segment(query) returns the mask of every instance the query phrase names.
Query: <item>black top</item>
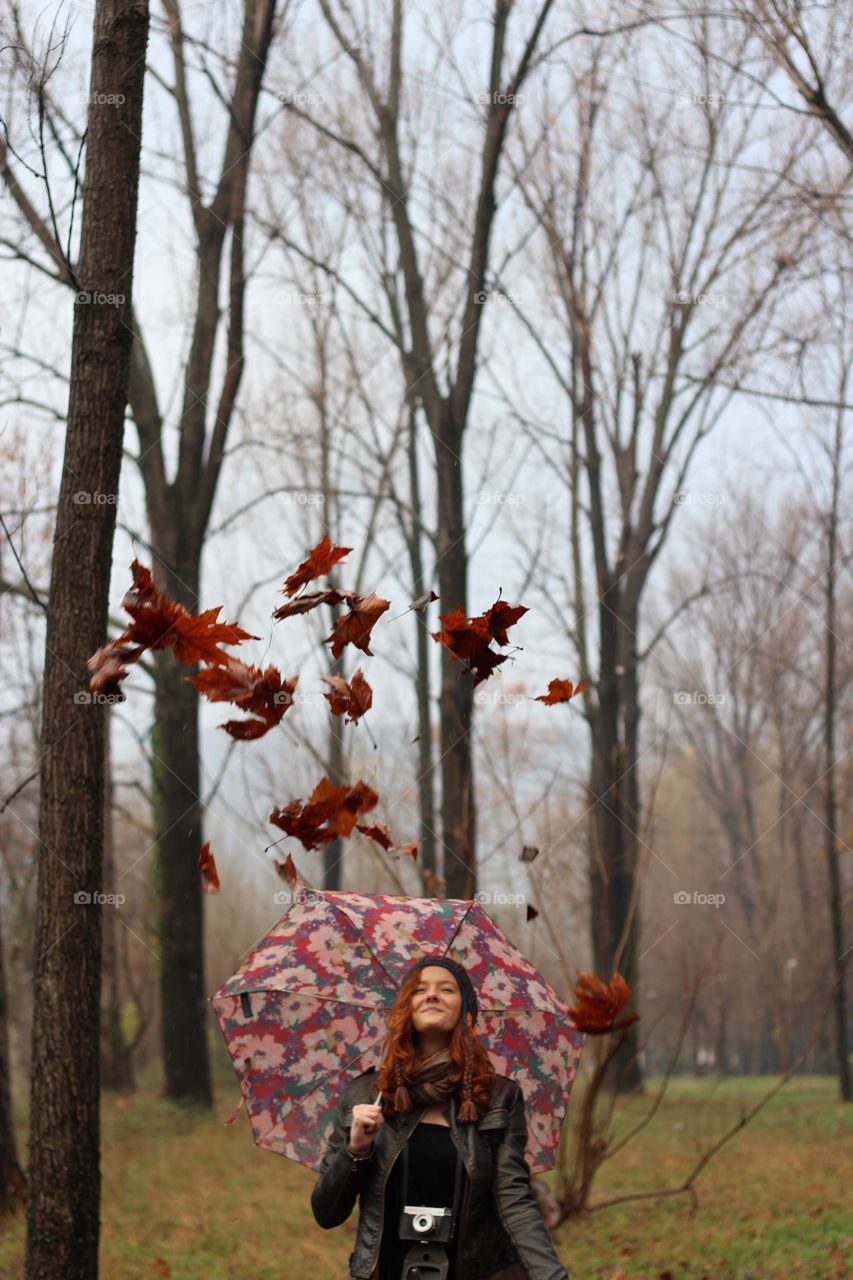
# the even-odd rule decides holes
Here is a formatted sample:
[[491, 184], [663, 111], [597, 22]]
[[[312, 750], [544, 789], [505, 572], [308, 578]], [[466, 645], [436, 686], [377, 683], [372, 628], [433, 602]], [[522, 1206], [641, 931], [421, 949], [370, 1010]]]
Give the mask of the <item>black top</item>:
[[[440, 1207], [452, 1207], [456, 1171], [457, 1149], [448, 1126], [439, 1123], [420, 1121], [408, 1138], [408, 1187], [406, 1203]], [[404, 1257], [415, 1241], [400, 1241], [398, 1232], [403, 1203], [403, 1151], [394, 1162], [386, 1187], [382, 1242], [380, 1247], [378, 1280], [401, 1280]], [[449, 1251], [452, 1259], [447, 1280], [455, 1280], [452, 1258], [457, 1243], [452, 1240]], [[466, 1172], [463, 1164], [460, 1186], [460, 1208], [464, 1191]]]

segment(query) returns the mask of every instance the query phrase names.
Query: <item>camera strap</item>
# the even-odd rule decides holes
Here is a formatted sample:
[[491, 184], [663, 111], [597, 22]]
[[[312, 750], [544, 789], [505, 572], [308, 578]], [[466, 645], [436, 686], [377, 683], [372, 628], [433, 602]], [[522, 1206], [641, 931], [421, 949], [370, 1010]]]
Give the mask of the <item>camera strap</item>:
[[[460, 1195], [462, 1176], [461, 1143], [457, 1147], [457, 1155], [452, 1210], [450, 1240], [455, 1240], [458, 1219]], [[405, 1206], [408, 1202], [408, 1173], [409, 1141], [408, 1137], [403, 1147], [403, 1194], [402, 1205]]]

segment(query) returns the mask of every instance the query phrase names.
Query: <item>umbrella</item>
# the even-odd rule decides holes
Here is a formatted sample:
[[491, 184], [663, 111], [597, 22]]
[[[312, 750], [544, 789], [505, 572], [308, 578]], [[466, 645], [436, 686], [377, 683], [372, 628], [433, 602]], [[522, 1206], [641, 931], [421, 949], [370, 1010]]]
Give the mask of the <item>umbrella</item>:
[[380, 1062], [387, 1029], [386, 1018], [407, 968], [425, 954], [443, 954], [465, 966], [480, 1005], [476, 1030], [496, 1071], [517, 1081], [524, 1093], [528, 1126], [527, 1160], [532, 1174], [552, 1168], [566, 1107], [585, 1037], [574, 1025], [564, 1002], [475, 900], [442, 899], [297, 889], [289, 910], [243, 961], [236, 973], [210, 998], [235, 1067], [256, 1143], [318, 1170], [343, 1088], [357, 1075]]

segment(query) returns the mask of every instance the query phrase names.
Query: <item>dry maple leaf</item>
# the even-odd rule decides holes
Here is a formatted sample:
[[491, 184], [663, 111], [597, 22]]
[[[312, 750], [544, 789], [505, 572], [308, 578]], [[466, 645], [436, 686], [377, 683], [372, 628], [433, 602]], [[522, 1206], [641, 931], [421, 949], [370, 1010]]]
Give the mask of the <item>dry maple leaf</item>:
[[331, 605], [337, 604], [345, 601], [350, 604], [358, 599], [358, 592], [339, 588], [331, 588], [304, 594], [296, 599], [280, 606], [272, 612], [272, 616], [276, 621], [287, 617], [306, 613], [324, 603]]
[[198, 867], [201, 872], [203, 891], [207, 893], [218, 893], [221, 889], [214, 857], [210, 850], [209, 842], [205, 842], [201, 848], [198, 860]]
[[370, 825], [356, 824], [358, 831], [369, 837], [377, 843], [386, 851], [390, 850], [393, 846], [394, 842], [389, 830], [385, 824], [377, 822]]
[[338, 658], [347, 644], [353, 644], [367, 655], [372, 656], [369, 644], [372, 629], [380, 617], [389, 607], [390, 602], [377, 596], [374, 591], [368, 596], [361, 598], [357, 597], [350, 605], [349, 612], [337, 619], [329, 636], [325, 638], [324, 643], [331, 643], [333, 657]]
[[291, 889], [295, 889], [300, 882], [298, 873], [290, 853], [288, 853], [284, 863], [274, 860], [274, 866], [277, 874]]
[[578, 1030], [590, 1034], [603, 1034], [626, 1027], [639, 1019], [638, 1013], [630, 1014], [617, 1021], [617, 1016], [630, 998], [631, 990], [624, 978], [616, 971], [607, 986], [592, 973], [579, 972], [576, 985], [577, 1005], [568, 1010]]
[[472, 688], [476, 686], [491, 675], [496, 667], [506, 661], [507, 655], [497, 654], [490, 646], [493, 639], [499, 645], [508, 645], [507, 629], [529, 610], [524, 606], [511, 606], [506, 602], [499, 600], [480, 616], [468, 618], [462, 608], [438, 616], [443, 625], [440, 631], [431, 633], [433, 639], [447, 647], [449, 651], [473, 673]]
[[388, 850], [390, 856], [396, 858], [403, 856], [407, 856], [416, 861], [421, 838], [419, 837], [412, 841], [401, 845], [395, 846]]
[[565, 702], [584, 691], [585, 687], [581, 680], [575, 687], [570, 680], [556, 678], [549, 681], [547, 694], [538, 696], [534, 699], [549, 705]]
[[245, 631], [235, 623], [221, 623], [216, 621], [222, 605], [198, 615], [191, 614], [180, 604], [157, 592], [149, 569], [134, 559], [131, 566], [133, 585], [123, 598], [122, 606], [134, 619], [125, 632], [107, 645], [98, 649], [86, 662], [91, 673], [90, 687], [93, 691], [117, 693], [119, 683], [127, 674], [126, 666], [137, 661], [145, 651], [173, 647], [178, 660], [190, 665], [200, 662], [225, 666], [231, 659], [219, 646], [223, 644], [236, 644], [245, 639], [261, 639]]
[[285, 594], [292, 596], [310, 581], [328, 574], [333, 566], [350, 552], [352, 548], [332, 545], [327, 534], [309, 553], [308, 557], [286, 581], [283, 588]]
[[282, 681], [278, 668], [270, 664], [265, 671], [232, 658], [227, 665], [208, 668], [186, 678], [210, 701], [227, 701], [252, 714], [252, 718], [243, 721], [231, 720], [219, 726], [237, 740], [257, 740], [278, 724], [292, 703], [298, 675]]
[[334, 785], [325, 776], [315, 787], [308, 801], [294, 800], [282, 809], [275, 807], [268, 820], [287, 834], [299, 839], [306, 849], [316, 848], [337, 838], [351, 833], [359, 814], [373, 808], [378, 802], [378, 794], [361, 780], [351, 787]]
[[331, 692], [322, 695], [329, 701], [332, 714], [339, 715], [346, 713], [346, 720], [355, 724], [372, 704], [372, 690], [359, 667], [354, 673], [349, 683], [341, 676], [322, 677], [331, 687]]

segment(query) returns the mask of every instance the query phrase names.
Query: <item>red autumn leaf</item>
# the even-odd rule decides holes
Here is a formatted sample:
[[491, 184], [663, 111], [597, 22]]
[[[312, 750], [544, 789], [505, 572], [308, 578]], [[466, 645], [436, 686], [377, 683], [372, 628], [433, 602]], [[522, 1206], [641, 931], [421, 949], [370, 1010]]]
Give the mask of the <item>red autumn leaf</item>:
[[126, 666], [137, 661], [145, 651], [173, 647], [178, 660], [192, 666], [199, 661], [214, 665], [225, 665], [232, 659], [219, 646], [223, 644], [236, 644], [246, 639], [261, 639], [243, 630], [235, 623], [220, 623], [216, 621], [222, 605], [198, 615], [190, 614], [182, 605], [157, 592], [149, 569], [134, 559], [131, 566], [134, 583], [123, 599], [122, 606], [134, 619], [123, 634], [107, 645], [98, 649], [88, 660], [87, 665], [91, 672], [90, 687], [93, 691], [117, 693], [119, 683], [127, 674]]
[[421, 838], [419, 837], [413, 841], [401, 845], [395, 846], [388, 851], [391, 857], [398, 858], [401, 856], [408, 856], [414, 861], [416, 860]]
[[632, 991], [621, 974], [614, 973], [609, 984], [605, 984], [592, 973], [579, 972], [576, 985], [577, 1005], [569, 1010], [570, 1015], [579, 1030], [588, 1034], [603, 1034], [626, 1027], [639, 1019], [639, 1014], [630, 1014], [617, 1021], [617, 1016], [630, 998]]
[[350, 605], [349, 611], [336, 620], [331, 633], [323, 642], [332, 644], [332, 654], [335, 658], [339, 657], [344, 647], [351, 643], [368, 655], [372, 656], [369, 644], [372, 629], [380, 617], [389, 607], [390, 602], [382, 599], [373, 592], [368, 596], [361, 598], [357, 597]]
[[330, 588], [310, 593], [306, 593], [294, 600], [284, 604], [273, 611], [272, 615], [273, 619], [278, 620], [294, 615], [306, 613], [324, 603], [332, 605], [345, 601], [350, 604], [358, 599], [357, 592], [340, 588]]
[[514, 625], [529, 609], [524, 606], [511, 606], [505, 601], [499, 599], [483, 616], [490, 634], [500, 646], [508, 646], [507, 627]]
[[570, 680], [556, 678], [549, 681], [547, 694], [538, 696], [534, 699], [549, 705], [565, 702], [584, 691], [585, 687], [581, 680], [575, 687]]
[[393, 839], [386, 825], [382, 823], [377, 822], [371, 825], [356, 824], [358, 830], [365, 835], [372, 839], [377, 843], [386, 851], [390, 850], [394, 845]]
[[350, 552], [352, 548], [332, 545], [328, 536], [325, 537], [310, 551], [308, 557], [286, 581], [283, 590], [288, 596], [292, 596], [310, 581], [328, 574], [333, 566]]
[[306, 849], [316, 848], [341, 836], [349, 836], [359, 814], [373, 808], [378, 801], [378, 794], [363, 782], [359, 781], [351, 787], [334, 785], [325, 776], [317, 785], [306, 803], [296, 799], [281, 809], [275, 807], [268, 820], [287, 834], [299, 839]]
[[275, 869], [278, 875], [291, 889], [295, 889], [300, 882], [298, 873], [290, 853], [288, 853], [284, 863], [274, 860]]
[[252, 713], [252, 718], [243, 721], [231, 720], [219, 726], [237, 740], [254, 740], [260, 738], [279, 723], [292, 703], [298, 676], [282, 680], [277, 668], [270, 664], [265, 671], [232, 658], [226, 666], [210, 667], [186, 678], [210, 701], [230, 701], [241, 709]]
[[406, 844], [395, 846], [389, 830], [385, 824], [378, 822], [370, 825], [357, 824], [357, 829], [380, 845], [391, 857], [398, 858], [404, 855], [416, 860], [420, 838]]
[[430, 634], [437, 642], [445, 645], [473, 674], [472, 688], [490, 676], [495, 668], [506, 660], [507, 655], [499, 655], [490, 647], [492, 639], [499, 645], [508, 645], [507, 629], [529, 610], [524, 606], [510, 606], [507, 602], [499, 600], [482, 614], [472, 618], [467, 617], [461, 608], [438, 616], [443, 625], [442, 630]]
[[355, 672], [349, 683], [341, 676], [322, 677], [331, 687], [331, 692], [322, 695], [329, 701], [332, 714], [339, 715], [346, 713], [346, 720], [355, 724], [372, 704], [372, 690], [359, 668]]
[[220, 889], [220, 884], [214, 857], [210, 850], [209, 842], [205, 842], [202, 846], [199, 854], [198, 867], [201, 872], [203, 891], [209, 893], [218, 893]]

